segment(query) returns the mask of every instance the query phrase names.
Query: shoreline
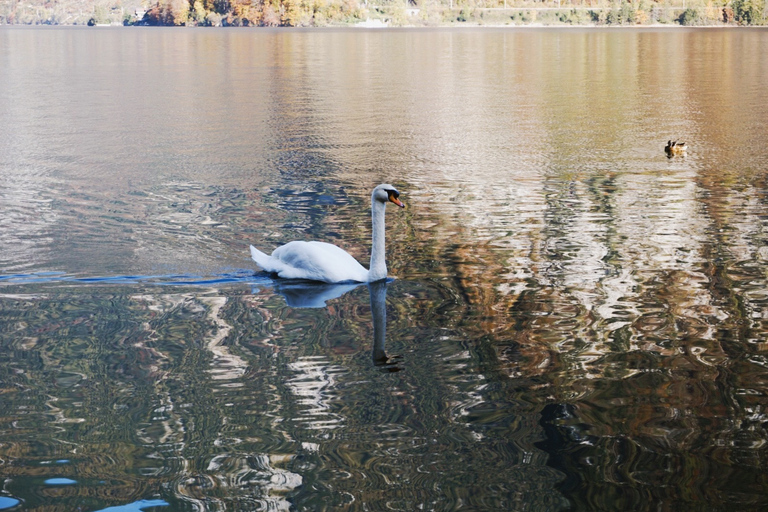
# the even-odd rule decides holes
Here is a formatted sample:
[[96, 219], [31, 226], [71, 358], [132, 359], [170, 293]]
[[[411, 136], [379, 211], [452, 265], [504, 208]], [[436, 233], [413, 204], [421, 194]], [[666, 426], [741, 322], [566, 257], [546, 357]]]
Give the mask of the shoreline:
[[186, 25], [177, 26], [169, 25], [137, 25], [103, 24], [91, 26], [83, 24], [0, 24], [0, 30], [7, 29], [26, 29], [30, 28], [45, 29], [68, 29], [72, 28], [99, 29], [170, 29], [183, 30], [187, 29], [216, 30], [241, 30], [256, 31], [260, 30], [275, 31], [326, 31], [339, 30], [366, 31], [443, 30], [447, 29], [466, 30], [482, 29], [505, 30], [562, 30], [577, 30], [581, 29], [596, 30], [738, 30], [748, 29], [768, 31], [768, 25], [745, 25], [731, 24], [686, 26], [675, 23], [665, 24], [661, 23], [638, 25], [584, 24], [544, 24], [540, 23], [520, 24], [489, 24], [462, 23], [460, 24], [425, 25], [398, 25], [366, 26], [358, 24], [332, 24], [321, 26], [220, 26]]
[[589, 0], [590, 6], [579, 0], [578, 5], [560, 0], [484, 0], [474, 5], [457, 5], [459, 0], [423, 0], [401, 3], [352, 0], [327, 0], [322, 5], [283, 0], [275, 2], [264, 0], [233, 0], [225, 6], [215, 6], [206, 0], [126, 0], [108, 9], [99, 5], [89, 8], [76, 2], [92, 2], [92, 0], [63, 0], [54, 4], [41, 0], [29, 0], [29, 4], [21, 3], [0, 7], [0, 26], [34, 25], [107, 27], [112, 26], [177, 26], [289, 28], [341, 28], [348, 27], [372, 29], [391, 28], [538, 28], [561, 27], [613, 28], [704, 27], [708, 28], [768, 26], [768, 12], [746, 0], [726, 0], [726, 4], [717, 6], [705, 0], [660, 0], [650, 3]]

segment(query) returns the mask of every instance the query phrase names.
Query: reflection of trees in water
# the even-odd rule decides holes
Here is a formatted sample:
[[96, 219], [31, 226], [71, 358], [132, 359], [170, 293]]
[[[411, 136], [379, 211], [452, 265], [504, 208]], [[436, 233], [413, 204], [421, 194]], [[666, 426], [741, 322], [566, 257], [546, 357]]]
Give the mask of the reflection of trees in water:
[[[134, 326], [126, 318], [128, 301], [118, 296], [64, 298], [58, 295], [30, 294], [0, 301], [3, 316], [17, 327], [13, 332], [4, 332], [1, 338], [3, 347], [2, 382], [15, 392], [5, 395], [3, 429], [8, 435], [4, 442], [2, 476], [13, 478], [8, 487], [11, 492], [18, 488], [32, 510], [43, 498], [62, 492], [41, 485], [42, 478], [66, 476], [88, 484], [63, 490], [62, 503], [74, 503], [63, 498], [91, 497], [112, 502], [139, 498], [158, 482], [152, 479], [136, 481], [125, 472], [133, 466], [133, 447], [130, 433], [135, 414], [146, 406], [143, 400], [151, 381], [149, 369], [131, 363], [142, 357], [139, 350], [126, 351], [121, 347]], [[31, 484], [40, 494], [30, 496], [26, 487]], [[111, 485], [97, 485], [107, 477]], [[54, 463], [65, 458], [69, 463]], [[105, 301], [114, 307], [104, 308]]]
[[[529, 230], [531, 252], [505, 247], [503, 234], [494, 244], [477, 242], [472, 227], [432, 223], [438, 233], [432, 237], [434, 259], [444, 264], [441, 276], [456, 285], [457, 303], [466, 305], [461, 331], [487, 340], [498, 362], [494, 366], [513, 379], [539, 375], [549, 401], [560, 403], [564, 409], [546, 409], [543, 420], [551, 443], [539, 445], [554, 455], [551, 462], [568, 476], [564, 486], [583, 507], [607, 506], [596, 501], [628, 485], [636, 495], [626, 495], [627, 507], [646, 496], [662, 502], [709, 500], [724, 505], [735, 494], [752, 503], [762, 503], [766, 482], [752, 479], [764, 462], [768, 432], [765, 428], [766, 360], [764, 356], [766, 277], [763, 225], [765, 211], [764, 184], [754, 178], [736, 177], [744, 184], [735, 186], [717, 173], [621, 174], [562, 180], [556, 176], [544, 184], [548, 202], [538, 219], [539, 228]], [[682, 488], [691, 489], [689, 496], [679, 495]]]
[[[515, 493], [537, 503], [557, 503], [557, 496], [551, 493], [552, 475], [543, 466], [543, 459], [529, 453], [526, 466], [523, 451], [533, 452], [531, 429], [537, 430], [535, 422], [517, 415], [517, 433], [508, 431], [509, 412], [503, 412], [488, 426], [475, 429], [472, 416], [483, 417], [486, 411], [476, 411], [477, 389], [485, 384], [482, 376], [472, 374], [472, 351], [457, 351], [454, 331], [438, 327], [454, 301], [435, 290], [396, 281], [388, 286], [394, 290], [387, 305], [386, 352], [401, 358], [389, 361], [385, 368], [401, 368], [401, 372], [382, 372], [377, 358], [381, 353], [381, 341], [375, 337], [384, 332], [376, 324], [376, 311], [365, 307], [366, 288], [361, 286], [323, 310], [281, 310], [281, 318], [265, 322], [249, 346], [268, 350], [278, 366], [285, 360], [290, 373], [282, 380], [280, 401], [288, 434], [305, 449], [292, 467], [304, 477], [304, 485], [296, 493], [292, 502], [311, 508], [367, 503], [376, 508], [392, 502], [409, 509], [427, 503], [483, 502], [499, 504], [514, 499], [509, 484], [514, 481]], [[270, 307], [268, 297], [254, 296], [252, 306], [261, 312]], [[372, 287], [371, 308], [381, 306]], [[285, 332], [295, 332], [301, 337], [292, 342]], [[259, 341], [268, 338], [276, 343], [267, 347]], [[265, 328], [281, 335], [263, 333]]]
[[[474, 502], [481, 494], [485, 503], [501, 503], [521, 494], [542, 502], [556, 503], [552, 473], [534, 476], [544, 462], [539, 454], [535, 466], [523, 461], [523, 452], [533, 450], [530, 429], [536, 420], [523, 420], [511, 438], [505, 434], [507, 421], [478, 428], [471, 423], [487, 413], [477, 410], [484, 378], [472, 371], [473, 348], [456, 352], [454, 333], [435, 327], [454, 304], [451, 296], [395, 282], [395, 300], [389, 301], [389, 352], [399, 355], [399, 373], [384, 372], [370, 359], [382, 350], [364, 286], [333, 302], [327, 309], [299, 310], [285, 307], [282, 297], [270, 294], [246, 295], [169, 289], [111, 288], [48, 289], [23, 299], [4, 296], [0, 302], [0, 315], [11, 332], [3, 334], [0, 373], [6, 398], [1, 428], [9, 433], [0, 449], [0, 476], [14, 478], [7, 490], [26, 500], [33, 511], [56, 493], [63, 506], [88, 503], [90, 509], [160, 496], [181, 510], [286, 509], [291, 502], [309, 508], [365, 503], [399, 502], [405, 506], [432, 503]], [[71, 477], [80, 483], [65, 490], [44, 488], [39, 478]], [[408, 308], [401, 285], [416, 305]], [[46, 463], [67, 458], [67, 464]], [[514, 493], [505, 487], [516, 481]]]
[[[22, 320], [9, 322], [18, 329], [2, 339], [4, 359], [2, 378], [5, 388], [15, 390], [6, 402], [3, 426], [11, 434], [4, 443], [2, 477], [14, 477], [8, 489], [26, 500], [31, 510], [53, 493], [60, 493], [62, 507], [93, 497], [93, 508], [104, 503], [122, 504], [159, 493], [183, 509], [218, 510], [235, 500], [247, 508], [288, 508], [283, 495], [301, 483], [301, 477], [283, 468], [294, 452], [285, 452], [279, 443], [266, 443], [273, 451], [258, 450], [250, 435], [241, 439], [239, 430], [256, 418], [268, 418], [270, 400], [261, 400], [263, 393], [242, 393], [244, 360], [228, 348], [223, 335], [227, 333], [227, 321], [220, 315], [227, 298], [180, 293], [122, 295], [123, 290], [112, 295], [105, 291], [92, 295], [68, 291], [31, 295], [23, 303], [5, 298], [1, 301], [3, 317], [16, 317], [22, 304]], [[80, 482], [63, 492], [41, 486], [42, 477], [67, 476]], [[274, 436], [273, 427], [274, 420], [263, 428]], [[69, 463], [51, 463], [66, 458]]]
[[[2, 355], [0, 372], [5, 409], [0, 428], [10, 433], [2, 449], [0, 473], [21, 490], [38, 476], [68, 476], [88, 482], [114, 481], [114, 490], [89, 484], [68, 489], [73, 498], [113, 503], [161, 495], [188, 509], [301, 505], [308, 507], [392, 500], [405, 508], [422, 503], [473, 502], [479, 496], [498, 504], [518, 493], [554, 507], [562, 500], [552, 489], [562, 476], [561, 492], [582, 508], [606, 507], [605, 498], [623, 492], [617, 502], [630, 506], [644, 500], [676, 503], [706, 499], [721, 505], [725, 489], [752, 503], [761, 503], [763, 481], [755, 475], [765, 458], [765, 278], [762, 225], [764, 183], [748, 179], [737, 194], [712, 175], [701, 174], [695, 188], [651, 175], [547, 182], [547, 207], [531, 227], [528, 245], [472, 242], [471, 228], [457, 225], [428, 210], [398, 220], [391, 266], [399, 276], [385, 301], [386, 353], [401, 355], [398, 373], [383, 373], [370, 361], [376, 354], [375, 306], [361, 286], [319, 310], [288, 309], [279, 295], [161, 289], [34, 290], [0, 299]], [[418, 243], [410, 222], [434, 228], [438, 234]], [[72, 459], [59, 467], [39, 463], [56, 459]], [[628, 197], [629, 190], [646, 190], [638, 197]]]

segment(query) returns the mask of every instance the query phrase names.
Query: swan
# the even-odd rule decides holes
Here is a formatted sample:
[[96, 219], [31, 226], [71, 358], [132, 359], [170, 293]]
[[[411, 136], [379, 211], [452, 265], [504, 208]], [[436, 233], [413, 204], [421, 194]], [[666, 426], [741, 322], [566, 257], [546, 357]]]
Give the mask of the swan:
[[318, 281], [329, 283], [355, 282], [368, 283], [386, 279], [387, 275], [385, 256], [385, 209], [387, 202], [391, 202], [402, 208], [406, 206], [398, 199], [399, 193], [396, 188], [388, 184], [381, 184], [374, 188], [371, 196], [372, 226], [372, 245], [370, 263], [370, 271], [366, 269], [348, 253], [342, 249], [329, 243], [314, 241], [292, 241], [274, 250], [270, 256], [250, 245], [251, 257], [261, 268], [282, 278]]

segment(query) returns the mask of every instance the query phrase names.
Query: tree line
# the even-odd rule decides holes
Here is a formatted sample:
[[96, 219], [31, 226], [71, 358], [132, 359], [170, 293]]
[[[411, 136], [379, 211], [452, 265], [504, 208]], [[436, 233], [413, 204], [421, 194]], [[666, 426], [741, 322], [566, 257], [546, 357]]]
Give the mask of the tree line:
[[678, 2], [640, 0], [607, 2], [602, 0], [589, 0], [536, 2], [505, 0], [414, 0], [380, 1], [375, 5], [364, 0], [158, 0], [141, 19], [131, 20], [137, 24], [161, 25], [230, 26], [325, 26], [331, 24], [347, 24], [373, 19], [395, 26], [436, 26], [456, 24], [522, 25], [536, 23], [546, 25], [568, 24], [581, 25], [638, 25], [653, 24], [708, 25], [726, 24], [737, 25], [763, 25], [768, 19], [768, 0], [737, 0], [714, 2], [710, 0], [689, 0], [682, 2], [685, 7], [680, 9]]
[[29, 0], [29, 2], [7, 2], [0, 4], [0, 24], [100, 25], [105, 24], [183, 26], [267, 26], [304, 27], [353, 24], [368, 20], [384, 23], [390, 26], [512, 25], [641, 25], [664, 24], [697, 25], [762, 25], [768, 22], [768, 0], [438, 0], [61, 0], [55, 3], [48, 0]]
[[234, 26], [321, 26], [336, 22], [343, 23], [365, 18], [364, 10], [358, 2], [353, 0], [174, 0], [160, 0], [148, 10], [142, 18], [134, 22], [138, 24], [159, 25]]

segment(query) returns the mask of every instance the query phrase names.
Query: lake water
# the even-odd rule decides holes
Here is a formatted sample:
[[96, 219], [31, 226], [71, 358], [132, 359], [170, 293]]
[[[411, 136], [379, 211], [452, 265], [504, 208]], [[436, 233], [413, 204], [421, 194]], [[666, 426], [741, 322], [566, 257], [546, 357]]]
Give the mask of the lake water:
[[[121, 28], [5, 28], [0, 28], [0, 509], [52, 511], [459, 510], [766, 510], [768, 497], [768, 31], [757, 29], [272, 30]], [[268, 252], [287, 241], [315, 239], [339, 244], [367, 265], [370, 243], [370, 189], [381, 181], [397, 185], [407, 209], [387, 209], [389, 283], [327, 290], [274, 282], [249, 260], [249, 243]], [[687, 155], [667, 158], [663, 148], [669, 138], [688, 141]]]

